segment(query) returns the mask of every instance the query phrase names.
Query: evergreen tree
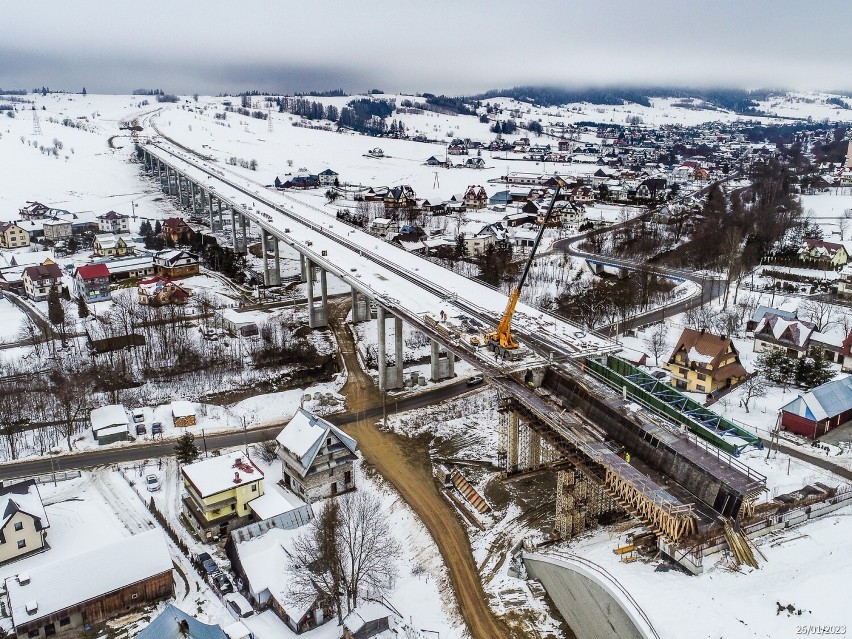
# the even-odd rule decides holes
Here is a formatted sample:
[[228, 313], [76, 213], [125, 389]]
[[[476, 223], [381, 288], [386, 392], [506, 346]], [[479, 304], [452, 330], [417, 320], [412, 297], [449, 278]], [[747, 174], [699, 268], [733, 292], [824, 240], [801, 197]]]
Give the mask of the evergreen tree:
[[82, 95], [85, 96], [87, 95], [87, 91], [85, 87], [83, 87], [82, 91]]
[[200, 454], [198, 447], [194, 443], [194, 436], [191, 432], [187, 432], [178, 439], [174, 447], [176, 460], [182, 465], [190, 464], [198, 458]]
[[154, 225], [153, 232], [155, 236], [160, 236], [162, 232], [162, 226], [161, 221], [157, 220]]
[[139, 232], [142, 237], [146, 237], [153, 233], [153, 229], [149, 220], [143, 220], [140, 226]]
[[48, 308], [48, 319], [54, 326], [58, 326], [64, 323], [65, 315], [60, 299], [60, 293], [57, 286], [53, 286], [50, 291], [47, 298]]
[[87, 304], [82, 295], [77, 298], [78, 316], [81, 320], [89, 316], [90, 314]]

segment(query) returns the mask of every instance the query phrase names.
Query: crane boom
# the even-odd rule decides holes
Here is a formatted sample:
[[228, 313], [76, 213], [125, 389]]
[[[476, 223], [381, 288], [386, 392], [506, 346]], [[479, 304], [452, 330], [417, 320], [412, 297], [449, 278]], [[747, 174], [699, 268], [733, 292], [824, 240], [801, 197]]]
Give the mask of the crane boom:
[[537, 250], [541, 241], [544, 231], [552, 213], [556, 199], [561, 189], [566, 184], [560, 177], [554, 177], [556, 186], [541, 226], [538, 232], [527, 261], [518, 282], [512, 290], [509, 296], [506, 308], [499, 324], [495, 331], [487, 336], [487, 343], [506, 349], [515, 349], [520, 345], [514, 338], [511, 331], [511, 321]]

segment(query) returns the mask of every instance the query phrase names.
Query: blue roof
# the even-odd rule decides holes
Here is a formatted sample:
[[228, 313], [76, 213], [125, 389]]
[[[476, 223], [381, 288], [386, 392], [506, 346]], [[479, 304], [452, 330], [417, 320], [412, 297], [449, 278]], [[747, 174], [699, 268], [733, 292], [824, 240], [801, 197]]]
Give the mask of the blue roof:
[[[219, 625], [211, 625], [205, 624], [190, 616], [169, 603], [163, 612], [154, 619], [142, 632], [137, 635], [137, 639], [229, 639]], [[186, 621], [189, 634], [185, 635], [181, 633], [180, 622]]]
[[827, 418], [832, 418], [852, 409], [852, 376], [848, 376], [841, 379], [831, 381], [821, 385], [802, 395], [783, 406], [782, 410], [804, 416], [814, 421], [821, 421]]

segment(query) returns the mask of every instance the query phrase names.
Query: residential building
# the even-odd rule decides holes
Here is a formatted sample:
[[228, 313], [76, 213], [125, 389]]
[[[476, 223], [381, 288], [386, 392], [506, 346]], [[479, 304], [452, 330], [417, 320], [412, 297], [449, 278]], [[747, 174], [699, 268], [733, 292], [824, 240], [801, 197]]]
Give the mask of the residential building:
[[815, 239], [807, 238], [799, 251], [799, 255], [802, 260], [815, 260], [821, 262], [826, 262], [835, 267], [847, 264], [849, 257], [843, 244]]
[[246, 454], [238, 451], [197, 461], [181, 468], [184, 486], [188, 495], [182, 500], [182, 511], [194, 531], [203, 542], [226, 535], [229, 531], [248, 523], [251, 514], [249, 504], [252, 500], [264, 494], [263, 473]]
[[110, 286], [110, 272], [106, 264], [98, 263], [99, 264], [84, 265], [76, 268], [73, 275], [75, 295], [87, 302], [97, 302], [111, 299]]
[[114, 211], [110, 211], [105, 214], [96, 217], [100, 233], [122, 234], [130, 232], [130, 217], [126, 215], [118, 213]]
[[199, 274], [200, 270], [200, 262], [197, 255], [184, 250], [179, 250], [178, 249], [161, 251], [156, 253], [153, 258], [155, 270], [158, 276], [170, 278], [176, 278], [187, 277]]
[[758, 306], [753, 313], [752, 317], [746, 322], [746, 331], [754, 331], [763, 318], [768, 314], [775, 315], [789, 321], [797, 320], [797, 313], [794, 311], [788, 311], [781, 309], [763, 306]]
[[488, 197], [483, 187], [481, 186], [468, 186], [468, 187], [464, 194], [463, 199], [466, 208], [471, 209], [480, 209], [485, 207], [488, 203]]
[[781, 428], [811, 439], [816, 439], [833, 429], [852, 421], [852, 375], [840, 379], [831, 381], [814, 388], [781, 407]]
[[217, 309], [215, 312], [216, 325], [234, 336], [238, 336], [247, 337], [259, 334], [259, 326], [263, 324], [268, 318], [267, 314], [257, 311], [245, 311], [241, 312], [235, 309]]
[[15, 248], [30, 246], [30, 234], [26, 229], [14, 222], [0, 222], [0, 248]]
[[772, 348], [784, 350], [786, 356], [797, 358], [803, 357], [808, 353], [810, 337], [817, 329], [815, 324], [808, 321], [796, 319], [790, 320], [768, 311], [760, 320], [754, 330], [754, 352], [762, 353]]
[[103, 257], [124, 257], [135, 254], [134, 243], [130, 234], [117, 235], [115, 234], [96, 234], [93, 246], [94, 254]]
[[62, 273], [58, 265], [53, 262], [36, 266], [31, 266], [24, 269], [24, 289], [27, 296], [34, 301], [39, 301], [46, 300], [52, 288], [57, 287], [61, 292], [62, 286]]
[[45, 241], [46, 240], [54, 242], [67, 239], [71, 237], [73, 233], [72, 228], [72, 222], [69, 220], [58, 220], [47, 220], [42, 223]]
[[229, 554], [234, 569], [240, 576], [246, 588], [248, 598], [256, 609], [270, 609], [296, 633], [300, 634], [334, 618], [333, 602], [323, 600], [319, 593], [312, 601], [291, 594], [291, 579], [288, 575], [288, 567], [292, 562], [291, 554], [295, 540], [303, 532], [296, 528], [287, 529], [272, 527], [258, 536], [232, 534], [229, 543], [235, 542]]
[[408, 185], [402, 185], [388, 189], [384, 197], [384, 203], [385, 207], [390, 209], [405, 208], [416, 206], [416, 196], [414, 190]]
[[179, 305], [183, 305], [187, 303], [191, 295], [191, 290], [176, 283], [167, 278], [161, 277], [155, 277], [150, 279], [140, 281], [137, 286], [137, 292], [139, 303], [143, 305], [156, 307], [174, 304]]
[[838, 282], [838, 295], [847, 299], [852, 299], [852, 264], [847, 264], [842, 270], [840, 274], [840, 278]]
[[0, 512], [3, 518], [0, 528], [0, 563], [11, 561], [47, 548], [46, 531], [50, 525], [35, 480], [30, 479], [23, 482], [11, 484], [0, 488]]
[[170, 217], [163, 222], [161, 234], [164, 238], [176, 244], [181, 243], [188, 242], [194, 233], [182, 218], [174, 217]]
[[494, 245], [494, 236], [489, 233], [472, 234], [468, 233], [460, 234], [464, 245], [467, 256], [476, 256], [483, 255], [486, 251], [488, 247]]
[[122, 404], [104, 406], [91, 410], [90, 419], [94, 438], [100, 446], [116, 442], [127, 441], [130, 433], [130, 422], [125, 408]]
[[647, 178], [638, 187], [636, 191], [636, 199], [655, 200], [661, 199], [664, 195], [667, 184], [666, 180], [662, 178]]
[[277, 437], [278, 455], [282, 463], [282, 479], [284, 486], [309, 502], [355, 489], [352, 462], [357, 459], [357, 442], [327, 421], [299, 407], [297, 412]]
[[334, 186], [338, 178], [338, 173], [330, 169], [325, 169], [318, 174], [318, 178], [320, 186]]
[[35, 567], [6, 580], [11, 619], [15, 634], [19, 639], [50, 637], [81, 637], [102, 622], [146, 608], [156, 602], [173, 597], [172, 560], [163, 532], [155, 529], [100, 546], [96, 549]]
[[671, 372], [671, 384], [682, 390], [709, 394], [721, 389], [737, 384], [745, 378], [747, 374], [739, 359], [738, 351], [730, 338], [688, 328], [683, 330], [668, 361], [664, 367]]
[[38, 202], [27, 201], [25, 206], [18, 210], [22, 218], [28, 220], [40, 219], [45, 217], [51, 209], [45, 205]]
[[155, 274], [155, 268], [152, 254], [145, 254], [104, 260], [110, 271], [110, 275], [113, 282], [127, 279], [151, 277]]

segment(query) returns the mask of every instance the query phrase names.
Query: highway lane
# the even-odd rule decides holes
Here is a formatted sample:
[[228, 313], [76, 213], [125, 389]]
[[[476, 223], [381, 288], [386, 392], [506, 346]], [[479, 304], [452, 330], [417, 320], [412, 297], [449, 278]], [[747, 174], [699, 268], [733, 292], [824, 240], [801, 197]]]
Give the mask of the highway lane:
[[[175, 440], [143, 442], [120, 447], [109, 447], [89, 450], [48, 458], [26, 459], [0, 464], [0, 480], [46, 474], [57, 471], [76, 470], [111, 464], [125, 463], [173, 455]], [[399, 398], [389, 394], [385, 407], [380, 404], [359, 412], [345, 412], [329, 416], [328, 420], [339, 427], [364, 419], [380, 419], [385, 411], [389, 414], [416, 409], [452, 398], [471, 390], [464, 379], [453, 383]], [[203, 450], [205, 444], [208, 451], [257, 443], [274, 439], [287, 422], [283, 421], [276, 424], [234, 432], [212, 434], [196, 438], [196, 444]]]

